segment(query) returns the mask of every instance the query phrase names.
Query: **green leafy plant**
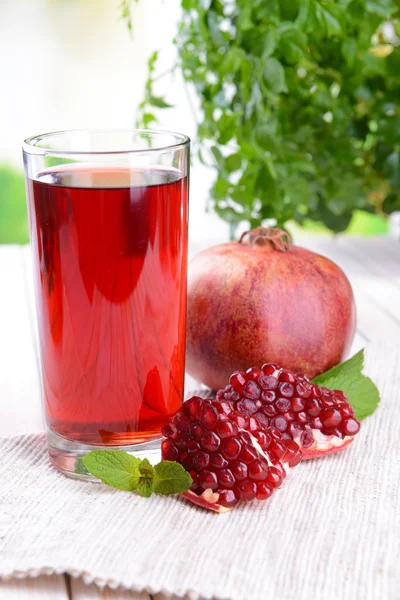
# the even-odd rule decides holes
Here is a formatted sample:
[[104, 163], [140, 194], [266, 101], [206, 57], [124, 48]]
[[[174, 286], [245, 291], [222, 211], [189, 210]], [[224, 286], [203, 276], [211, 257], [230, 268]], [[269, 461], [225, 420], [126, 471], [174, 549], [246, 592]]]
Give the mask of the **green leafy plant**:
[[[181, 0], [182, 14], [175, 40], [178, 56], [175, 67], [181, 70], [185, 81], [193, 87], [198, 97], [202, 115], [197, 129], [199, 158], [217, 172], [211, 192], [211, 204], [217, 214], [235, 226], [243, 220], [253, 225], [270, 219], [282, 227], [293, 220], [301, 224], [310, 220], [324, 223], [330, 230], [337, 232], [347, 229], [354, 212], [358, 210], [386, 215], [400, 208], [400, 20], [400, 2], [395, 0]], [[155, 93], [157, 52], [149, 60], [149, 72], [144, 101], [140, 108], [139, 122], [146, 127], [156, 119], [153, 109], [169, 107], [165, 99]]]
[[25, 197], [25, 186], [23, 173], [14, 169], [8, 165], [0, 165], [0, 244], [7, 244], [16, 243], [21, 244], [29, 242], [26, 202]]

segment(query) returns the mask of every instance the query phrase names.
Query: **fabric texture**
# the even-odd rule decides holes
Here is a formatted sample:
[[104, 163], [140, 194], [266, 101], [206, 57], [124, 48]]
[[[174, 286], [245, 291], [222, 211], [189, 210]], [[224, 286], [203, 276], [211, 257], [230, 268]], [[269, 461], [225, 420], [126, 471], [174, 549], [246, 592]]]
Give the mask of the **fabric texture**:
[[223, 600], [355, 600], [400, 599], [400, 510], [399, 493], [400, 453], [400, 373], [400, 347], [369, 345], [366, 354], [366, 372], [377, 382], [382, 398], [381, 406], [375, 414], [364, 421], [356, 441], [342, 453], [302, 463], [291, 472], [282, 486], [269, 501], [240, 506], [230, 513], [219, 515], [207, 512], [178, 497], [153, 497], [146, 499], [102, 485], [71, 480], [56, 471], [48, 462], [45, 435], [31, 435], [0, 439], [0, 577], [27, 576], [65, 572], [100, 585], [121, 586], [135, 590]]

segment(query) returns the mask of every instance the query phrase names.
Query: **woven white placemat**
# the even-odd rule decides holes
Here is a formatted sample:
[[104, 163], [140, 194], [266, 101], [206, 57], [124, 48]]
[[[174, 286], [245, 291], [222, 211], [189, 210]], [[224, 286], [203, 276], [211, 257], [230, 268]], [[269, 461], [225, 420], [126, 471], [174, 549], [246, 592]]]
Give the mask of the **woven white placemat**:
[[301, 463], [269, 501], [239, 507], [231, 513], [218, 515], [199, 509], [176, 497], [154, 497], [147, 499], [99, 485], [69, 480], [49, 465], [44, 435], [31, 435], [0, 439], [0, 575], [4, 577], [66, 572], [83, 576], [86, 581], [158, 593], [188, 594], [194, 597], [240, 600], [378, 600], [400, 599], [400, 504], [399, 500], [400, 434], [400, 348], [371, 345], [367, 351], [366, 370], [378, 384], [383, 398], [380, 410], [364, 422], [357, 440], [345, 452], [322, 459]]

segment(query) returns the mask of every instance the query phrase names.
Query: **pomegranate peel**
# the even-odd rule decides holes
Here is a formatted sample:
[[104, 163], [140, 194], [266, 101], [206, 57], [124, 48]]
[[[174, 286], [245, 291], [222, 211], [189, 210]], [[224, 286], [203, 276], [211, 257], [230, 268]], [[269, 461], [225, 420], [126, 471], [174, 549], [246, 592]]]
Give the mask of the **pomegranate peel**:
[[192, 491], [188, 490], [180, 494], [184, 498], [194, 504], [198, 506], [215, 512], [220, 513], [230, 512], [234, 507], [228, 507], [218, 504], [219, 494], [214, 492], [210, 489], [206, 489], [201, 495], [198, 495]]
[[216, 245], [201, 252], [192, 260], [189, 267], [186, 369], [191, 376], [214, 390], [222, 389], [235, 369], [245, 369], [248, 365], [275, 360], [296, 372], [301, 372], [313, 378], [341, 362], [348, 353], [355, 333], [356, 317], [354, 297], [350, 283], [341, 269], [327, 258], [290, 243], [286, 233], [276, 228], [258, 228], [243, 235], [241, 241]]

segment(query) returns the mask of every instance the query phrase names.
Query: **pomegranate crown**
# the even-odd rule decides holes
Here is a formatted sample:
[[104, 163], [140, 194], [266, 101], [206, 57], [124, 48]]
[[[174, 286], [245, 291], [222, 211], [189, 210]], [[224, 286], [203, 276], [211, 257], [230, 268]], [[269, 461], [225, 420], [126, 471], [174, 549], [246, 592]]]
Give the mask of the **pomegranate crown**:
[[254, 229], [246, 231], [242, 234], [239, 240], [239, 243], [245, 243], [250, 246], [253, 247], [257, 246], [262, 247], [269, 245], [274, 249], [279, 251], [284, 252], [290, 249], [292, 244], [289, 234], [285, 231], [276, 227], [258, 227]]

